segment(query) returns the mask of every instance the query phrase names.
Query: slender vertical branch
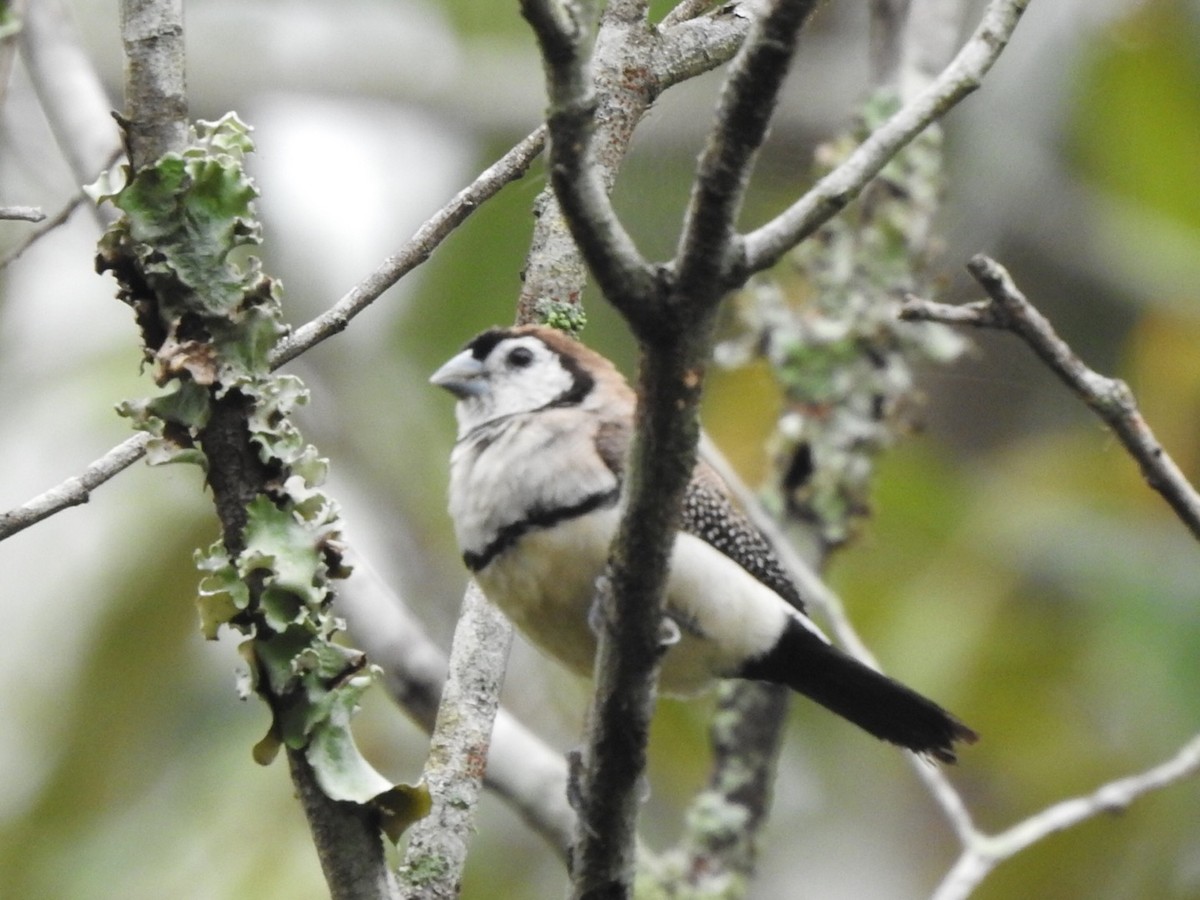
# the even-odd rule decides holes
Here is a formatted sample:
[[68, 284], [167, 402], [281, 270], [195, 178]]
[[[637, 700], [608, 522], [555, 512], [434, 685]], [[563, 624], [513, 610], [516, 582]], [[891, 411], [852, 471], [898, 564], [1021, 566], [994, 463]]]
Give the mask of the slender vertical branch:
[[181, 150], [187, 140], [188, 118], [186, 91], [182, 0], [125, 0], [120, 4], [121, 32], [127, 61], [125, 94], [125, 127], [129, 153], [136, 166], [148, 163], [171, 151]]
[[555, 191], [577, 245], [605, 296], [627, 319], [642, 348], [638, 384], [639, 402], [624, 494], [626, 506], [612, 550], [607, 590], [598, 599], [602, 622], [596, 665], [596, 691], [589, 718], [587, 745], [579, 775], [580, 828], [573, 859], [574, 897], [627, 897], [633, 878], [638, 779], [643, 768], [660, 649], [658, 643], [667, 562], [683, 492], [694, 465], [698, 435], [697, 411], [715, 311], [727, 285], [703, 274], [726, 271], [726, 256], [751, 159], [763, 136], [767, 119], [756, 106], [777, 92], [809, 4], [784, 1], [772, 7], [767, 23], [751, 32], [718, 120], [718, 138], [709, 151], [685, 239], [683, 259], [675, 264], [676, 276], [651, 270], [636, 251], [608, 202], [603, 175], [595, 164], [592, 88], [587, 73], [591, 63], [587, 38], [557, 4], [527, 0], [523, 7], [542, 45], [550, 100], [551, 175]]
[[512, 636], [512, 627], [472, 581], [466, 592], [456, 628], [448, 668], [448, 676], [442, 692], [424, 775], [432, 800], [432, 812], [412, 828], [401, 876], [403, 896], [450, 900], [459, 896], [469, 841], [474, 832], [475, 813], [486, 770], [491, 737]]
[[550, 178], [577, 246], [603, 293], [625, 314], [636, 318], [640, 313], [636, 298], [652, 295], [656, 289], [654, 272], [642, 257], [612, 208], [603, 169], [595, 164], [594, 147], [596, 96], [592, 78], [593, 12], [582, 4], [560, 3], [555, 0], [522, 0], [522, 12], [533, 28], [541, 49], [547, 72], [548, 122], [551, 138]]
[[[195, 168], [180, 178], [184, 152], [193, 144], [187, 117], [181, 0], [122, 0], [120, 7], [122, 37], [127, 60], [124, 124], [133, 177], [114, 199], [128, 219], [107, 233], [100, 248], [103, 265], [117, 275], [124, 297], [134, 306], [161, 383], [178, 381], [175, 398], [190, 396], [192, 412], [168, 411], [170, 399], [157, 408], [204, 457], [226, 554], [222, 579], [243, 578], [244, 614], [252, 617], [251, 666], [261, 692], [273, 707], [273, 740], [286, 743], [290, 768], [332, 896], [338, 900], [373, 900], [394, 895], [394, 883], [384, 858], [378, 808], [367, 805], [365, 795], [382, 795], [390, 786], [374, 772], [355, 768], [358, 757], [332, 717], [348, 715], [360, 684], [361, 654], [328, 648], [329, 617], [307, 618], [330, 596], [322, 583], [339, 564], [336, 546], [318, 543], [335, 539], [315, 504], [306, 520], [287, 504], [286, 478], [311, 460], [271, 442], [286, 428], [286, 387], [269, 381], [266, 351], [245, 352], [245, 345], [280, 333], [271, 281], [251, 266], [235, 271], [221, 262], [216, 273], [182, 226], [160, 227], [155, 248], [143, 247], [128, 223], [138, 215], [145, 235], [143, 206], [159, 205], [162, 224], [181, 213], [174, 203], [198, 184]], [[294, 563], [312, 568], [310, 576], [297, 575], [294, 622], [301, 622], [308, 670], [299, 661], [295, 638], [263, 612], [260, 602], [276, 573], [260, 565], [240, 572], [252, 522], [260, 538], [265, 528], [309, 546]], [[245, 148], [236, 125], [216, 124], [208, 134], [225, 155], [206, 158], [226, 178], [224, 200], [247, 205], [254, 189], [233, 171]], [[322, 691], [329, 706], [300, 726], [288, 712]], [[178, 335], [179, 320], [188, 316], [211, 342], [206, 353]], [[257, 239], [257, 230], [239, 206], [244, 242]], [[209, 608], [212, 634], [220, 621], [232, 622], [237, 612], [220, 617]], [[200, 274], [185, 286], [177, 274], [181, 265]], [[195, 208], [188, 208], [190, 228], [205, 229]], [[312, 501], [319, 500], [307, 474], [299, 477]], [[334, 801], [327, 786], [335, 784], [344, 797]], [[267, 425], [252, 418], [258, 412], [275, 424]], [[147, 272], [148, 256], [156, 258], [154, 273]], [[230, 306], [240, 310], [234, 320], [226, 318]], [[271, 584], [280, 602], [286, 589]]]
[[733, 244], [734, 230], [754, 158], [762, 143], [775, 108], [775, 103], [793, 57], [797, 34], [816, 5], [816, 0], [777, 0], [754, 27], [742, 52], [737, 56], [723, 88], [710, 138], [701, 156], [675, 262], [679, 294], [688, 301], [698, 293], [715, 294], [718, 301], [730, 284], [725, 281], [732, 268], [728, 255]]

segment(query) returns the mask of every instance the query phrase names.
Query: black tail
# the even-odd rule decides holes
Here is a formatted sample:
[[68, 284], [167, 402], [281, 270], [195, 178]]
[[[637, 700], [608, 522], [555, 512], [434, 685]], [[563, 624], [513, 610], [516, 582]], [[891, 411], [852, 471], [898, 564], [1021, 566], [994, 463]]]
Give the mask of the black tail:
[[738, 673], [739, 677], [783, 684], [806, 696], [879, 738], [947, 763], [956, 762], [955, 742], [974, 743], [978, 735], [941, 707], [902, 684], [870, 668], [822, 639], [795, 620], [790, 620], [778, 643], [762, 657], [749, 663]]

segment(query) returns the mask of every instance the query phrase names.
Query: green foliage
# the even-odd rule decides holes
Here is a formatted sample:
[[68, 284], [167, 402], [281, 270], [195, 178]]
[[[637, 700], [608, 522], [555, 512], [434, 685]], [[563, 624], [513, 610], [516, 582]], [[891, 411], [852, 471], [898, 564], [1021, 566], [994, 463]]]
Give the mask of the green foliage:
[[100, 240], [96, 267], [117, 276], [121, 297], [134, 308], [156, 382], [167, 391], [153, 398], [124, 402], [119, 410], [152, 435], [150, 461], [207, 464], [205, 433], [217, 404], [235, 397], [245, 407], [248, 438], [262, 464], [266, 484], [247, 504], [241, 533], [216, 542], [196, 559], [203, 576], [198, 597], [202, 633], [213, 640], [223, 625], [250, 636], [240, 649], [250, 669], [244, 685], [263, 696], [274, 714], [269, 733], [254, 749], [255, 760], [267, 764], [282, 746], [305, 753], [323, 790], [333, 799], [373, 805], [394, 835], [429, 808], [425, 788], [395, 787], [364, 760], [350, 732], [350, 719], [374, 674], [362, 653], [333, 643], [342, 623], [330, 612], [330, 580], [344, 576], [337, 505], [317, 488], [324, 478], [326, 465], [291, 422], [291, 414], [308, 396], [299, 378], [271, 374], [270, 352], [285, 329], [280, 316], [279, 287], [244, 250], [262, 241], [253, 202], [258, 193], [243, 165], [253, 148], [248, 128], [231, 113], [215, 123], [199, 123], [188, 147], [127, 175], [119, 190], [105, 184], [92, 188], [97, 199], [110, 201], [125, 213]]

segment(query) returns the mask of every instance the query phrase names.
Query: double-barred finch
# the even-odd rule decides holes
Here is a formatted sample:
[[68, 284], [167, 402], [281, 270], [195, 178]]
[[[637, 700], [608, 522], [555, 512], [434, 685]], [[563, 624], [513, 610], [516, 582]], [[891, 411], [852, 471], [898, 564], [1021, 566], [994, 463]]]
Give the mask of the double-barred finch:
[[[591, 675], [597, 639], [588, 621], [597, 579], [603, 572], [621, 512], [626, 454], [632, 437], [635, 395], [611, 362], [560, 332], [540, 325], [490, 330], [477, 336], [430, 378], [457, 398], [458, 439], [451, 454], [449, 507], [463, 559], [484, 592], [534, 644], [580, 674]], [[736, 509], [722, 480], [702, 462], [688, 485], [670, 564], [664, 611], [680, 638], [665, 650], [659, 685], [666, 693], [687, 694], [702, 690], [716, 678], [746, 678], [787, 685], [879, 738], [942, 761], [955, 761], [955, 742], [973, 742], [977, 735], [938, 705], [835, 648], [806, 615], [799, 594], [763, 535]]]

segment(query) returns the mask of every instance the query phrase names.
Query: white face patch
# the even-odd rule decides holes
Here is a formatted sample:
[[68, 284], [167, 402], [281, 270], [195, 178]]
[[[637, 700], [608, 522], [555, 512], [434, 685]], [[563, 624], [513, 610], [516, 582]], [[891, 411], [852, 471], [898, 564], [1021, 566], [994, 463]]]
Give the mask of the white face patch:
[[499, 341], [483, 360], [482, 390], [459, 400], [456, 409], [460, 438], [478, 426], [511, 415], [537, 410], [567, 395], [576, 385], [576, 375], [565, 367], [560, 356], [534, 335], [520, 335]]

